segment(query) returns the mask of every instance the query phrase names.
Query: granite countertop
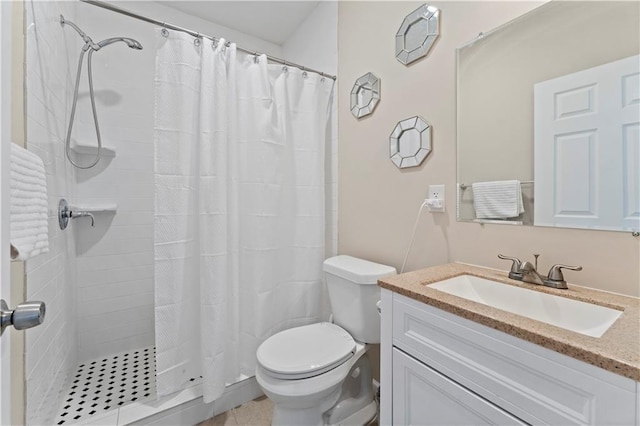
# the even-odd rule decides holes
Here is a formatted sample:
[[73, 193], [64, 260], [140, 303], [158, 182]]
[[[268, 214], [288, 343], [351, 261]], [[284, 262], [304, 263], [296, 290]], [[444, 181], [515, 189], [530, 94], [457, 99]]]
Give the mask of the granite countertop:
[[[384, 278], [378, 281], [379, 286], [462, 317], [555, 351], [640, 382], [640, 299], [596, 290], [569, 284], [569, 289], [562, 290], [538, 285], [525, 283], [509, 279], [507, 272], [458, 263], [453, 263]], [[472, 275], [520, 287], [579, 300], [623, 311], [617, 321], [599, 338], [591, 337], [455, 296], [430, 288], [429, 284], [464, 274]]]

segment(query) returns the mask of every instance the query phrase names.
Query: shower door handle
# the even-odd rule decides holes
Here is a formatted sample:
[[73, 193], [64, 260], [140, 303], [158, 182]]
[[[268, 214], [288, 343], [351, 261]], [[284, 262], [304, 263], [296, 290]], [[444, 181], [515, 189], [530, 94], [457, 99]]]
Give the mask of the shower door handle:
[[34, 327], [43, 323], [44, 321], [46, 309], [45, 303], [40, 301], [29, 301], [19, 304], [14, 310], [10, 310], [5, 300], [0, 299], [0, 334], [1, 336], [7, 326], [13, 325], [15, 329], [22, 330]]

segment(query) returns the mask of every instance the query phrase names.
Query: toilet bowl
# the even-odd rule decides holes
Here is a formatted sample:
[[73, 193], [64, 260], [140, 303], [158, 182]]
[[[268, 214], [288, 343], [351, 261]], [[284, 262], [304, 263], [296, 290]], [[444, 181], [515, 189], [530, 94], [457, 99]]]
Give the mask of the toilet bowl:
[[380, 343], [380, 325], [375, 303], [380, 299], [376, 280], [396, 273], [395, 268], [347, 256], [338, 256], [326, 260], [323, 264], [335, 323], [323, 322], [285, 330], [270, 337], [261, 344], [257, 351], [256, 379], [265, 394], [274, 404], [273, 425], [325, 425], [342, 424], [365, 425], [375, 418], [377, 409], [373, 394], [370, 362], [367, 352], [369, 343]]

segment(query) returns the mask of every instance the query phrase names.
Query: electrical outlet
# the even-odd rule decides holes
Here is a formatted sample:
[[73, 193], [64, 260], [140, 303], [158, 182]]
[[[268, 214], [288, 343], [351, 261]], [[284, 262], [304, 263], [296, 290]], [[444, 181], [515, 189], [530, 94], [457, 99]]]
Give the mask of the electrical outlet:
[[445, 212], [445, 184], [439, 185], [430, 185], [428, 190], [428, 194], [427, 198], [434, 201], [438, 201], [441, 207], [437, 207], [433, 206], [429, 207], [429, 211], [434, 212]]

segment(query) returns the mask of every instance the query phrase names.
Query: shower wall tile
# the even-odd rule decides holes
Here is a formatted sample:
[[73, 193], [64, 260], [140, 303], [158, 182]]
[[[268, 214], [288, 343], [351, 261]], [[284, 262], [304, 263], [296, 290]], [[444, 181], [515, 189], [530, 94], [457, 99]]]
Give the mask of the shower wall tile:
[[[141, 51], [128, 49], [124, 44], [108, 46], [94, 55], [94, 82], [103, 145], [116, 151], [115, 157], [101, 159], [97, 167], [77, 173], [78, 203], [85, 206], [117, 204], [116, 213], [97, 214], [95, 227], [91, 228], [89, 220], [77, 221], [76, 244], [78, 254], [77, 267], [78, 356], [81, 361], [154, 344], [153, 295], [153, 113], [154, 34], [153, 28], [126, 17], [99, 10], [92, 6], [80, 4], [78, 8], [78, 23], [83, 28], [91, 28], [91, 36], [96, 40], [117, 36], [136, 38], [146, 48]], [[78, 107], [82, 111], [76, 137], [84, 143], [95, 145], [96, 137], [89, 103], [86, 97]]]
[[138, 320], [146, 320], [154, 317], [154, 311], [153, 307], [149, 307], [139, 308], [136, 307], [128, 309], [123, 309], [118, 311], [117, 315], [105, 314], [99, 314], [88, 316], [82, 323], [78, 324], [78, 329], [79, 333], [84, 333], [92, 331], [100, 330], [107, 327], [120, 327], [125, 326]]
[[75, 173], [64, 157], [64, 141], [72, 84], [70, 74], [75, 68], [77, 58], [76, 39], [59, 25], [59, 15], [63, 14], [69, 19], [75, 19], [75, 4], [68, 2], [26, 1], [27, 36], [26, 49], [27, 66], [25, 75], [26, 89], [26, 108], [27, 148], [41, 157], [44, 161], [49, 195], [49, 252], [26, 261], [26, 299], [45, 301], [48, 314], [43, 325], [26, 331], [25, 341], [26, 406], [27, 424], [51, 424], [61, 399], [67, 377], [75, 367], [76, 353], [75, 291], [73, 285], [76, 273], [75, 258], [75, 241], [69, 229], [62, 231], [58, 228], [57, 207], [60, 197], [73, 202], [75, 195]]
[[[153, 265], [135, 265], [131, 267], [119, 268], [112, 268], [109, 274], [97, 274], [92, 270], [78, 271], [78, 281], [80, 284], [78, 288], [78, 296], [80, 301], [84, 296], [84, 291], [99, 291], [97, 290], [89, 290], [94, 288], [105, 289], [104, 284], [109, 282], [115, 285], [122, 283], [127, 283], [134, 280], [141, 280], [153, 274]], [[110, 291], [107, 287], [106, 292]]]
[[[78, 273], [87, 272], [91, 272], [96, 275], [101, 273], [106, 278], [112, 277], [111, 272], [113, 269], [128, 268], [138, 266], [150, 265], [153, 266], [153, 258], [149, 258], [148, 253], [137, 253], [135, 254], [128, 254], [93, 257], [82, 257], [77, 260]], [[84, 285], [84, 281], [78, 285], [80, 286]]]
[[148, 318], [144, 319], [135, 318], [137, 319], [126, 326], [126, 333], [123, 333], [121, 327], [117, 326], [101, 328], [97, 334], [94, 330], [84, 333], [80, 333], [79, 337], [91, 343], [91, 347], [96, 349], [95, 357], [104, 356], [105, 352], [98, 350], [103, 345], [108, 346], [120, 340], [124, 340], [132, 338], [136, 340], [141, 336], [145, 335], [150, 327], [153, 328], [154, 321], [152, 316]]

